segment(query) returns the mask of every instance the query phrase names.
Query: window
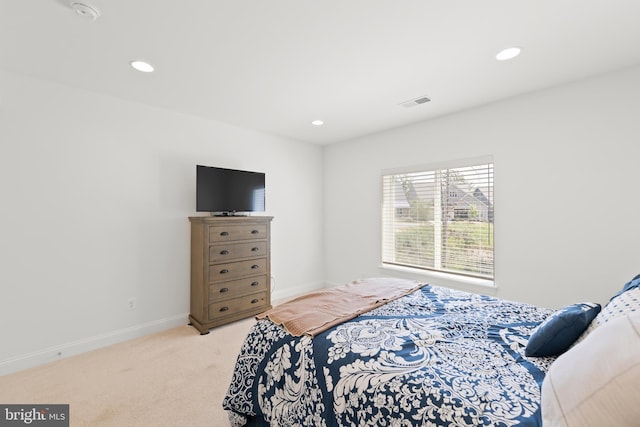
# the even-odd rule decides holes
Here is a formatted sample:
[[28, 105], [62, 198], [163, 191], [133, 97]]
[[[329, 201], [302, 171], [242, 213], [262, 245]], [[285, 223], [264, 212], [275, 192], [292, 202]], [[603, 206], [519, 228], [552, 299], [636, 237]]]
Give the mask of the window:
[[382, 264], [403, 266], [464, 275], [488, 279], [494, 279], [494, 244], [493, 163], [490, 157], [464, 162], [462, 166], [421, 168], [420, 170], [383, 172], [383, 201]]

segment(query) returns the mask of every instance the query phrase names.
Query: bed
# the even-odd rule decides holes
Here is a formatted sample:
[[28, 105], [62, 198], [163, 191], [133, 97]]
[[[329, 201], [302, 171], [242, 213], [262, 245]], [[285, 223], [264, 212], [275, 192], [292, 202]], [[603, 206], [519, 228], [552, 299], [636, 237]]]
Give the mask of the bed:
[[[285, 327], [265, 318], [255, 323], [242, 346], [223, 406], [228, 412], [233, 427], [246, 425], [302, 426], [542, 426], [541, 387], [546, 373], [556, 358], [557, 354], [531, 356], [528, 347], [531, 336], [560, 312], [531, 305], [421, 283], [418, 289], [357, 314], [314, 334], [291, 334]], [[600, 305], [592, 304], [577, 311], [590, 313], [576, 334], [582, 333], [599, 311]]]

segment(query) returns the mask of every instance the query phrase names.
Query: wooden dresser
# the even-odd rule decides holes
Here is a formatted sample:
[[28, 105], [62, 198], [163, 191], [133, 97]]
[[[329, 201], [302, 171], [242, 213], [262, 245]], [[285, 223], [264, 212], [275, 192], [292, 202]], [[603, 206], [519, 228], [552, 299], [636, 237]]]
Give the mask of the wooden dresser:
[[191, 227], [191, 295], [189, 321], [203, 334], [208, 333], [210, 328], [218, 326], [263, 312], [271, 308], [270, 295], [270, 224], [273, 217], [261, 216], [235, 217], [210, 217], [190, 217]]

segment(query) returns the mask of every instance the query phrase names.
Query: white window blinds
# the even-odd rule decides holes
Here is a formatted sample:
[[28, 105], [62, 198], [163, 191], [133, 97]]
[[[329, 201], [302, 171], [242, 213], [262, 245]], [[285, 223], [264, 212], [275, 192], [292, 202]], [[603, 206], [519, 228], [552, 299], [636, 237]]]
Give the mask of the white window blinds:
[[452, 168], [437, 168], [408, 172], [383, 174], [383, 202], [382, 259], [383, 263], [493, 279], [494, 273], [494, 248], [493, 163], [484, 159], [482, 163]]

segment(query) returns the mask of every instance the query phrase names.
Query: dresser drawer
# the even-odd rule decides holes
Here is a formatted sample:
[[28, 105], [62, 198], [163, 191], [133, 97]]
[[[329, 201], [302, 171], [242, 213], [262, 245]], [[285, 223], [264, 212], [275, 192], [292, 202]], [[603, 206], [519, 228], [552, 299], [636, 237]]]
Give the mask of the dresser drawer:
[[253, 257], [263, 257], [267, 255], [267, 241], [255, 241], [257, 242], [234, 243], [230, 243], [211, 245], [209, 247], [209, 262], [224, 262], [229, 260]]
[[268, 280], [266, 275], [261, 275], [263, 276], [252, 277], [209, 285], [209, 302], [219, 301], [223, 299], [229, 299], [248, 294], [262, 291], [266, 291], [268, 284]]
[[210, 321], [233, 314], [248, 310], [255, 310], [262, 306], [267, 306], [267, 296], [266, 292], [261, 292], [246, 296], [209, 304], [209, 314], [208, 319]]
[[239, 277], [255, 275], [259, 275], [267, 273], [267, 257], [253, 260], [234, 262], [208, 265], [208, 275], [209, 283], [213, 283], [219, 281], [231, 280]]
[[209, 242], [213, 243], [239, 240], [266, 239], [268, 236], [267, 230], [268, 228], [266, 224], [246, 224], [242, 225], [209, 225]]

